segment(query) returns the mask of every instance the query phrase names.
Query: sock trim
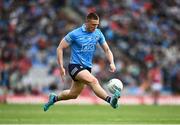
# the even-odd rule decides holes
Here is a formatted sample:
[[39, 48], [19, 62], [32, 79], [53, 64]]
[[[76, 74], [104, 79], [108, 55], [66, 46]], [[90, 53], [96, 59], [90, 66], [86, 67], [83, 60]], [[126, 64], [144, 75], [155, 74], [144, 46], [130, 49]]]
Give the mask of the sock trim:
[[105, 100], [106, 102], [110, 103], [111, 99], [110, 95], [109, 97], [108, 95]]

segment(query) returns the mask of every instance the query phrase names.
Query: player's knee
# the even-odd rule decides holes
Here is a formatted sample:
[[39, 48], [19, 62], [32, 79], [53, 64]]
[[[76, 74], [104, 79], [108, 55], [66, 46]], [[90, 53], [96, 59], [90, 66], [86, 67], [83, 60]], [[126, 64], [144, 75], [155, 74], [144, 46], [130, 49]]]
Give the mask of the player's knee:
[[97, 79], [96, 78], [92, 78], [91, 83], [96, 84], [98, 84], [99, 83]]

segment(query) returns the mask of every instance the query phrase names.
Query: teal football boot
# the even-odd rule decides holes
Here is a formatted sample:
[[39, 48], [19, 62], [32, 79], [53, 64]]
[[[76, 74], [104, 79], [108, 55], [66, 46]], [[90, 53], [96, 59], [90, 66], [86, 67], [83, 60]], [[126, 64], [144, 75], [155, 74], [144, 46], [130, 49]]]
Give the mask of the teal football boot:
[[111, 98], [110, 104], [113, 108], [117, 108], [118, 106], [118, 99], [119, 99], [121, 94], [119, 90], [116, 90], [114, 94]]
[[49, 100], [48, 101], [44, 106], [44, 111], [47, 111], [51, 105], [52, 106], [55, 102], [55, 99], [57, 95], [53, 93], [52, 92], [49, 96]]

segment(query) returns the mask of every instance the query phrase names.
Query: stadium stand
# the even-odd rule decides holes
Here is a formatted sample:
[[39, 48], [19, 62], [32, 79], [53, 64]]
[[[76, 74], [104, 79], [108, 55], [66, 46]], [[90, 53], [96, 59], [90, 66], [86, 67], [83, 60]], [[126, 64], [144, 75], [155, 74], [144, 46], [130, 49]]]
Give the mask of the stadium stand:
[[[117, 72], [113, 75], [108, 72], [104, 57], [102, 55], [102, 50], [98, 49], [95, 56], [93, 72], [103, 83], [106, 83], [109, 79], [114, 77], [119, 78], [124, 82], [125, 86], [124, 94], [129, 95], [149, 94], [148, 74], [153, 67], [154, 63], [158, 64], [162, 76], [163, 86], [162, 94], [180, 94], [180, 44], [179, 42], [180, 26], [179, 22], [180, 18], [179, 7], [180, 3], [179, 0], [166, 0], [162, 2], [159, 0], [107, 0], [109, 1], [103, 0], [52, 0], [33, 0], [25, 1], [21, 0], [17, 2], [13, 0], [2, 0], [0, 3], [0, 72], [0, 94], [6, 93], [13, 94], [42, 94], [47, 93], [52, 90], [56, 90], [58, 91], [69, 87], [70, 83], [68, 75], [66, 79], [67, 84], [62, 83], [59, 77], [58, 68], [56, 62], [56, 47], [58, 46], [59, 42], [66, 33], [76, 27], [80, 26], [84, 20], [83, 17], [88, 13], [95, 10], [100, 16], [101, 22], [100, 27], [106, 38], [115, 56], [115, 61], [117, 68]], [[67, 49], [64, 55], [69, 55], [69, 50]], [[68, 58], [65, 58], [65, 64], [68, 64]]]

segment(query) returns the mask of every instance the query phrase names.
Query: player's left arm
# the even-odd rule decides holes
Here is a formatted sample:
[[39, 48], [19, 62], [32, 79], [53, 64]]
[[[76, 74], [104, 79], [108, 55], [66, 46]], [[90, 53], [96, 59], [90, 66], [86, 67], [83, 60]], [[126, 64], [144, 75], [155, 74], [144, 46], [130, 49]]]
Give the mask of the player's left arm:
[[116, 68], [115, 64], [114, 63], [114, 58], [112, 53], [107, 43], [108, 42], [104, 42], [101, 46], [103, 49], [108, 60], [110, 64], [110, 72], [115, 72]]

